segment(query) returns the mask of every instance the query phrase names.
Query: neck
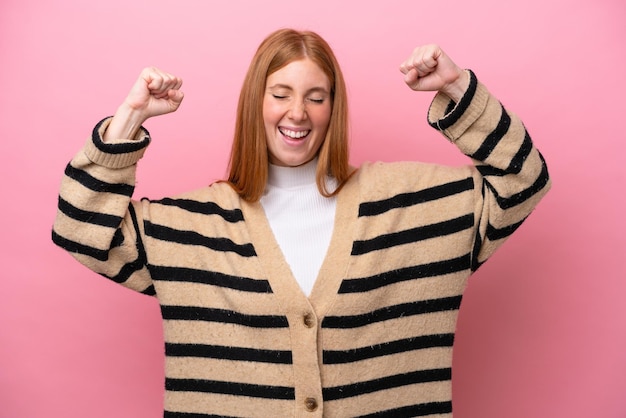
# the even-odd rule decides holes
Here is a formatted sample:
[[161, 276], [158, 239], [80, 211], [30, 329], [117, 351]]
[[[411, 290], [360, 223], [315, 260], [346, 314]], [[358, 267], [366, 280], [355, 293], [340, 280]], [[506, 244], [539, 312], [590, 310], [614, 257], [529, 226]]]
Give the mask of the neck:
[[268, 179], [268, 185], [271, 186], [285, 189], [296, 188], [312, 184], [316, 182], [316, 177], [317, 157], [309, 162], [297, 167], [286, 167], [269, 164]]

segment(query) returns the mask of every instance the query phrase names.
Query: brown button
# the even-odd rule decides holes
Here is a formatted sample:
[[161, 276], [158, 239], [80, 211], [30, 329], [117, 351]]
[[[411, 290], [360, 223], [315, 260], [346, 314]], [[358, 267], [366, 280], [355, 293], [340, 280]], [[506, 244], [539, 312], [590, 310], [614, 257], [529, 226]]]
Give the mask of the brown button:
[[315, 325], [315, 321], [312, 314], [305, 314], [303, 318], [303, 322], [304, 324], [307, 328], [311, 328]]
[[316, 399], [314, 398], [306, 398], [305, 403], [305, 407], [307, 411], [312, 412], [318, 409], [318, 403]]

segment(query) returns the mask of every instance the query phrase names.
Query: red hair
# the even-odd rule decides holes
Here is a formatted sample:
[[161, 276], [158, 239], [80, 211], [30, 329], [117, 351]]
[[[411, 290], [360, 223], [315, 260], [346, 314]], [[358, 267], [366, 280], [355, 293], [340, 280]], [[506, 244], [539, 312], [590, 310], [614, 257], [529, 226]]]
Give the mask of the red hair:
[[[333, 52], [325, 40], [314, 32], [289, 29], [281, 29], [271, 34], [262, 42], [253, 58], [244, 81], [239, 99], [234, 137], [230, 156], [228, 181], [244, 200], [252, 202], [258, 201], [264, 192], [268, 176], [268, 158], [267, 141], [263, 119], [263, 100], [268, 76], [294, 61], [307, 58], [316, 63], [329, 79], [331, 91], [330, 96], [332, 107], [331, 116], [325, 139], [318, 153], [318, 163], [316, 177], [317, 186], [321, 194], [328, 197], [337, 193], [348, 179], [351, 173], [348, 161], [348, 122], [347, 95], [344, 78]], [[340, 186], [335, 190], [327, 190], [325, 180], [327, 176], [333, 177]]]

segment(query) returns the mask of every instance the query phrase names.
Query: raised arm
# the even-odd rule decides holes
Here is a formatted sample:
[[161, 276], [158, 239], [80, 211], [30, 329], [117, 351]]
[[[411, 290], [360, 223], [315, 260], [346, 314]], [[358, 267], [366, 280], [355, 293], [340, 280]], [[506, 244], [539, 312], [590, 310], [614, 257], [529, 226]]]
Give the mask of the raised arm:
[[143, 246], [143, 231], [144, 203], [131, 201], [135, 183], [136, 163], [142, 156], [150, 141], [149, 133], [140, 126], [149, 118], [177, 110], [183, 98], [180, 79], [155, 68], [145, 68], [113, 117], [104, 119], [94, 129], [90, 138], [67, 166], [60, 187], [57, 214], [52, 233], [53, 242], [70, 253], [79, 261], [95, 272], [135, 290], [149, 294], [154, 292], [146, 267], [146, 256]]
[[533, 143], [522, 121], [513, 113], [507, 110], [478, 80], [473, 72], [461, 69], [435, 44], [416, 48], [400, 67], [407, 85], [415, 91], [438, 91], [429, 109], [428, 120], [431, 126], [437, 129], [464, 153], [472, 159], [476, 168], [474, 178], [477, 200], [475, 217], [477, 234], [473, 252], [472, 269], [477, 269], [522, 223], [550, 188], [550, 181], [545, 161]]

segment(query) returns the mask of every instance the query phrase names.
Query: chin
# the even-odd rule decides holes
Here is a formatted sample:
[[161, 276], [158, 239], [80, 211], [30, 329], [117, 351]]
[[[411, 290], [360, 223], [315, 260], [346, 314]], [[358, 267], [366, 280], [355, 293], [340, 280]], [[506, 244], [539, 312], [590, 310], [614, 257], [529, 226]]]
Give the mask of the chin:
[[273, 156], [270, 160], [270, 163], [274, 165], [288, 167], [297, 167], [305, 164], [311, 161], [315, 157], [284, 156], [278, 158]]

